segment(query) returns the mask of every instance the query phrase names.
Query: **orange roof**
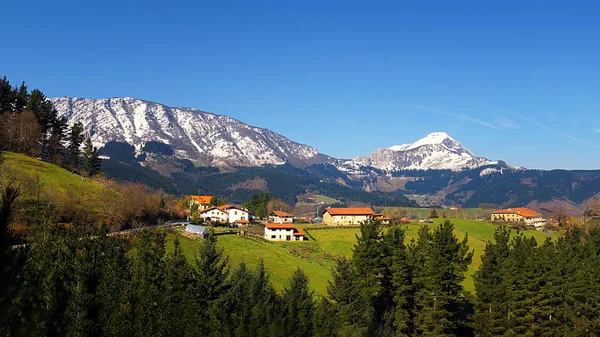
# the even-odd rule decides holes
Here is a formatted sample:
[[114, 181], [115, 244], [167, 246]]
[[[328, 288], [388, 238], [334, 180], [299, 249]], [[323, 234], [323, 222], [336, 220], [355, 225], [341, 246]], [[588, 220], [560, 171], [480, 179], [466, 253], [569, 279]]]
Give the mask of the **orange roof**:
[[320, 213], [325, 214], [323, 213], [327, 212], [332, 215], [373, 215], [375, 214], [373, 210], [372, 209], [367, 207], [362, 207], [364, 208], [326, 208]]
[[297, 236], [303, 236], [304, 234], [303, 230], [299, 228], [297, 228], [295, 233], [292, 235]]
[[237, 220], [234, 222], [243, 224], [247, 224], [250, 222], [247, 220]]
[[228, 204], [224, 204], [226, 205], [218, 206], [217, 208], [224, 211], [225, 210], [230, 208], [234, 205]]
[[199, 202], [201, 204], [210, 204], [210, 202], [213, 197], [213, 196], [204, 195], [200, 196], [196, 195], [192, 195], [190, 198], [195, 201]]
[[265, 224], [265, 227], [271, 229], [295, 229], [295, 226], [292, 224], [282, 224], [269, 223]]
[[272, 215], [274, 215], [278, 217], [292, 217], [295, 215], [286, 212], [280, 211], [273, 211], [269, 214]]
[[540, 217], [543, 215], [539, 213], [529, 209], [527, 208], [521, 207], [519, 208], [511, 208], [502, 210], [498, 210], [492, 213], [497, 214], [517, 214], [521, 216], [529, 218], [530, 217]]

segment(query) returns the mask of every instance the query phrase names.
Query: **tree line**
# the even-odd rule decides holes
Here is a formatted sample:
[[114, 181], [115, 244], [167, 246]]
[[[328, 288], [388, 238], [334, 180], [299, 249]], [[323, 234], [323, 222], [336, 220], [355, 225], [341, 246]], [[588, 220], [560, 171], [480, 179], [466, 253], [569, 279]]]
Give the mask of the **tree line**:
[[[24, 153], [30, 156], [36, 157], [40, 156], [45, 159], [60, 166], [92, 176], [100, 173], [100, 161], [97, 150], [93, 145], [89, 137], [85, 138], [83, 125], [78, 122], [69, 127], [65, 117], [59, 117], [51, 102], [39, 89], [35, 89], [30, 92], [24, 81], [18, 86], [12, 86], [5, 75], [0, 81], [0, 150]], [[84, 145], [83, 154], [80, 148]]]

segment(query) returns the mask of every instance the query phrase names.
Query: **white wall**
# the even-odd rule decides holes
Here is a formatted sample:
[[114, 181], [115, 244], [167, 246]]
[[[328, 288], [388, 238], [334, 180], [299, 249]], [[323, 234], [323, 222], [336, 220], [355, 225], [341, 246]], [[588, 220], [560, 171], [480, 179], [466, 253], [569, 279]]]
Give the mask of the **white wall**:
[[224, 212], [217, 209], [214, 209], [203, 213], [201, 213], [201, 217], [205, 219], [209, 219], [209, 218], [214, 221], [226, 222], [228, 221], [228, 217], [227, 213]]
[[239, 209], [235, 208], [232, 208], [228, 209], [228, 221], [229, 223], [233, 223], [238, 220], [250, 220], [249, 217], [249, 213], [246, 211]]
[[271, 216], [270, 218], [273, 223], [293, 223], [293, 217], [287, 217]]
[[290, 238], [290, 241], [296, 241], [297, 238], [294, 235], [294, 230], [292, 229], [280, 229], [278, 228], [274, 229], [270, 229], [266, 227], [265, 228], [265, 239], [270, 240], [282, 241], [286, 241], [286, 238], [289, 234]]

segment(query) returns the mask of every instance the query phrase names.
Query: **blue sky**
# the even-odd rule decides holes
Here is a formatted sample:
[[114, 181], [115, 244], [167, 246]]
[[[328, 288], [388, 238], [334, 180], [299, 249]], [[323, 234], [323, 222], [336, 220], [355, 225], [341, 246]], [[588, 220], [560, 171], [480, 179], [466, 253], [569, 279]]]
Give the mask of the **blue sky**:
[[39, 87], [49, 96], [106, 97], [131, 96], [175, 106], [186, 106], [231, 116], [253, 125], [268, 128], [332, 156], [346, 158], [367, 154], [377, 148], [412, 142], [433, 131], [445, 131], [477, 155], [531, 168], [571, 168], [600, 169], [600, 6], [597, 2], [557, 1], [500, 1], [496, 2], [402, 1], [238, 1], [37, 1], [3, 0], [0, 16], [4, 32], [0, 49], [0, 72], [14, 82], [25, 80], [32, 88]]

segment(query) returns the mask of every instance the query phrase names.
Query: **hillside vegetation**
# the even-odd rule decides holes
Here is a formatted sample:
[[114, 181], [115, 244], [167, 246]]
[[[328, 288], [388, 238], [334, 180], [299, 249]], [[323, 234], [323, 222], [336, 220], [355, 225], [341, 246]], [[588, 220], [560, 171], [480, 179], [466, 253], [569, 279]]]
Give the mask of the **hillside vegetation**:
[[[335, 265], [335, 257], [339, 255], [351, 256], [356, 237], [360, 232], [359, 228], [338, 228], [311, 230], [312, 225], [303, 225], [304, 230], [315, 240], [300, 242], [272, 242], [233, 235], [223, 235], [218, 237], [217, 245], [224, 249], [224, 255], [228, 257], [234, 267], [243, 262], [254, 268], [262, 258], [276, 289], [282, 290], [296, 268], [301, 268], [308, 275], [311, 287], [320, 295], [326, 295], [327, 284], [331, 277], [331, 270]], [[474, 257], [467, 273], [467, 277], [463, 284], [466, 290], [473, 292], [473, 281], [472, 276], [481, 264], [481, 257], [488, 241], [493, 241], [497, 226], [481, 221], [458, 219], [448, 219], [455, 225], [455, 233], [460, 241], [468, 232], [470, 249], [474, 250]], [[180, 237], [182, 247], [186, 256], [192, 261], [199, 245], [198, 241]], [[524, 237], [534, 237], [540, 245], [548, 237], [558, 237], [554, 235], [549, 235], [539, 231], [523, 231]], [[402, 227], [406, 228], [406, 238], [408, 242], [417, 236], [417, 232], [423, 224], [410, 224]], [[176, 234], [169, 234], [168, 239], [168, 249], [172, 249], [172, 243]], [[430, 226], [436, 226], [445, 219], [437, 219]], [[513, 236], [518, 234], [517, 230], [510, 230]]]
[[86, 178], [53, 164], [27, 156], [23, 154], [9, 152], [5, 152], [5, 163], [3, 168], [5, 179], [13, 178], [16, 183], [25, 183], [26, 177], [38, 179], [39, 184], [47, 187], [51, 186], [58, 191], [65, 193], [70, 193], [80, 197], [97, 195], [101, 193], [104, 185], [92, 179]]

